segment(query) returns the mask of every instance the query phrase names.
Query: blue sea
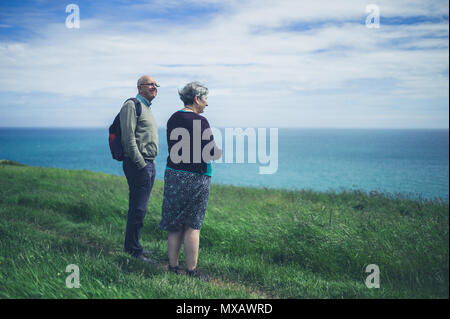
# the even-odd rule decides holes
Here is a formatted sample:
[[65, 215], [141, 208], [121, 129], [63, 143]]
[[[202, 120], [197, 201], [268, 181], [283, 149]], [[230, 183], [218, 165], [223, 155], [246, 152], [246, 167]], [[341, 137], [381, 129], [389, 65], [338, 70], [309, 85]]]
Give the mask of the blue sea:
[[[268, 164], [260, 164], [257, 156], [257, 163], [248, 163], [248, 153], [243, 163], [213, 163], [213, 183], [288, 189], [309, 189], [317, 191], [326, 191], [359, 190], [367, 192], [376, 191], [395, 194], [402, 194], [410, 198], [440, 198], [447, 202], [449, 198], [449, 130], [404, 129], [287, 129], [279, 128], [278, 133], [278, 170], [273, 174], [259, 174], [259, 168]], [[108, 132], [107, 128], [97, 129], [0, 128], [0, 159], [7, 159], [34, 166], [55, 167], [70, 169], [81, 169], [102, 172], [124, 176], [121, 163], [111, 159], [108, 143]], [[163, 179], [166, 160], [168, 155], [165, 129], [159, 129], [160, 151], [156, 161], [157, 179]], [[267, 128], [267, 152], [269, 156], [269, 132]]]

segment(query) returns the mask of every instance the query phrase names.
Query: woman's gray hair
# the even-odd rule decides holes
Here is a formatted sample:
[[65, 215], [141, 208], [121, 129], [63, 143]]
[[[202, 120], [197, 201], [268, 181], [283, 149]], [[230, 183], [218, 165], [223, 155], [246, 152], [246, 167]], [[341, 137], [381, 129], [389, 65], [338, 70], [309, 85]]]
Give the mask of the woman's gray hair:
[[195, 95], [201, 98], [207, 95], [208, 95], [208, 88], [207, 88], [202, 84], [196, 81], [195, 82], [191, 82], [185, 85], [183, 89], [178, 91], [181, 100], [183, 101], [184, 105], [192, 105], [194, 102]]

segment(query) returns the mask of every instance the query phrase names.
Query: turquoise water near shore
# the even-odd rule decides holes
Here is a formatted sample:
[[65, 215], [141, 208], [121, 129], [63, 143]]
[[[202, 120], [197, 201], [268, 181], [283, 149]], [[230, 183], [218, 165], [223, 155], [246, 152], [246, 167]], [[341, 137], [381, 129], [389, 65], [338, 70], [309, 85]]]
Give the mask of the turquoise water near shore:
[[[403, 129], [288, 129], [279, 128], [278, 133], [278, 168], [276, 173], [268, 175], [259, 174], [259, 167], [268, 165], [257, 163], [248, 163], [247, 153], [244, 163], [213, 163], [213, 183], [231, 184], [235, 185], [290, 189], [310, 189], [316, 191], [362, 190], [368, 192], [376, 190], [380, 192], [399, 193], [415, 198], [441, 198], [448, 202], [449, 194], [449, 130]], [[107, 128], [83, 129], [17, 128], [0, 128], [0, 159], [17, 161], [27, 165], [73, 169], [83, 169], [114, 174], [123, 176], [122, 164], [112, 159], [109, 150]], [[156, 160], [157, 179], [163, 179], [165, 165], [168, 154], [165, 129], [159, 129], [160, 152]], [[267, 129], [267, 153], [269, 153], [269, 130]], [[221, 135], [225, 137], [224, 129]]]

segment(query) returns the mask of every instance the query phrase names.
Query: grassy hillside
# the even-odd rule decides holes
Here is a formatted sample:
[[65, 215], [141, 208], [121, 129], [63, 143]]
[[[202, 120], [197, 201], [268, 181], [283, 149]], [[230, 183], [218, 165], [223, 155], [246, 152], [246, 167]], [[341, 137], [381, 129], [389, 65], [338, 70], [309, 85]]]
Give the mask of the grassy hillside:
[[[201, 237], [199, 267], [211, 274], [212, 280], [208, 283], [167, 272], [167, 233], [158, 230], [164, 182], [156, 180], [141, 236], [144, 247], [155, 251], [155, 257], [160, 261], [158, 266], [147, 265], [129, 257], [122, 250], [128, 203], [128, 191], [125, 177], [82, 171], [22, 166], [9, 162], [0, 162], [0, 298], [448, 298], [449, 248], [449, 204], [436, 201], [417, 202], [381, 194], [368, 195], [360, 192], [332, 193], [320, 193], [309, 191], [287, 191], [213, 185]], [[66, 267], [69, 263], [79, 265], [81, 289], [66, 289]], [[380, 288], [368, 289], [365, 284], [366, 268], [371, 263], [380, 267]]]

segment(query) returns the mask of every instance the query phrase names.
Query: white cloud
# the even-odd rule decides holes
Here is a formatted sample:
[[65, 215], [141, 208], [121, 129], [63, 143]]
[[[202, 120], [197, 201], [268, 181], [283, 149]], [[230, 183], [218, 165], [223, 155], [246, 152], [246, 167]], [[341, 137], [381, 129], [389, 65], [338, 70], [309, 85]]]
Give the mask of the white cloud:
[[[355, 110], [349, 111], [348, 104], [357, 105], [366, 125], [379, 126], [395, 123], [398, 118], [408, 118], [408, 113], [379, 115], [374, 105], [390, 106], [400, 102], [409, 103], [423, 103], [448, 98], [448, 64], [448, 22], [407, 25], [381, 25], [381, 29], [369, 29], [364, 26], [366, 1], [327, 1], [315, 2], [279, 1], [211, 2], [225, 6], [224, 11], [201, 23], [175, 24], [160, 19], [143, 22], [117, 22], [113, 24], [101, 19], [82, 19], [81, 29], [66, 29], [64, 23], [43, 25], [37, 32], [40, 36], [26, 42], [0, 42], [0, 90], [4, 92], [52, 94], [72, 99], [74, 106], [77, 100], [95, 101], [99, 114], [107, 115], [113, 101], [120, 103], [135, 92], [136, 79], [143, 73], [153, 74], [162, 84], [155, 105], [158, 120], [164, 123], [180, 102], [175, 90], [189, 81], [198, 80], [206, 83], [211, 89], [209, 118], [214, 119], [216, 126], [234, 125], [297, 126], [352, 126]], [[377, 1], [383, 15], [395, 17], [422, 16], [434, 17], [448, 13], [448, 2], [428, 1]], [[313, 23], [317, 21], [339, 21], [301, 32], [292, 32], [285, 28], [291, 23]], [[176, 1], [164, 1], [165, 5], [159, 10], [167, 10], [177, 5]], [[360, 87], [360, 81], [371, 81], [368, 88]], [[129, 10], [145, 10], [146, 6], [134, 6]], [[349, 82], [356, 86], [354, 92], [348, 88]], [[346, 23], [359, 18], [362, 23]], [[415, 119], [413, 125], [420, 126], [420, 120]], [[103, 125], [102, 117], [97, 117], [99, 125]], [[439, 108], [448, 107], [440, 101]], [[210, 1], [196, 0], [197, 4]], [[437, 120], [435, 126], [443, 125]]]

